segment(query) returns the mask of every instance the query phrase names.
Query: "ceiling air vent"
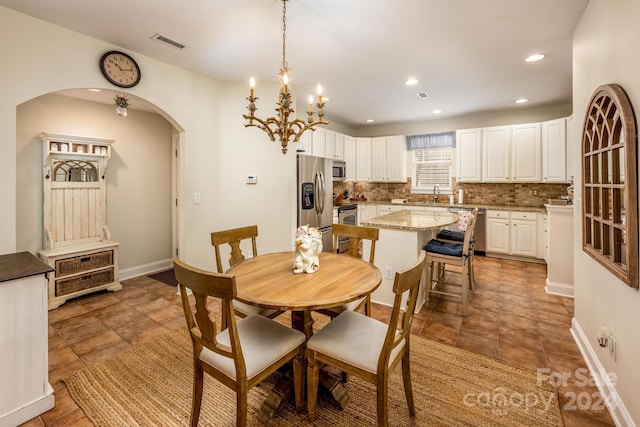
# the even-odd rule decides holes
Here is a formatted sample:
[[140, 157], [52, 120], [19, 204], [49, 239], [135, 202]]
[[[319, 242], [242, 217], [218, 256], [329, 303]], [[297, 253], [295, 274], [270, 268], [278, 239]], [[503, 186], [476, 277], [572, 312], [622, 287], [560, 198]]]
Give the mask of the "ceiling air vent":
[[430, 95], [426, 92], [421, 92], [417, 93], [417, 95], [419, 98], [425, 99], [430, 98]]
[[186, 46], [176, 41], [169, 38], [158, 33], [150, 37], [153, 39], [161, 42], [171, 46], [178, 49], [182, 49], [186, 47]]

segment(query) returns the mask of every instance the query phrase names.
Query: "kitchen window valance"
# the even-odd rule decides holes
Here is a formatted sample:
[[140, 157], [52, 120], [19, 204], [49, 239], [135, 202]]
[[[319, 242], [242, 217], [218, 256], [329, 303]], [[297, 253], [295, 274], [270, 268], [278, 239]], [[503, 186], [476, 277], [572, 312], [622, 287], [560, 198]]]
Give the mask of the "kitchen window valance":
[[455, 130], [450, 132], [418, 135], [411, 135], [406, 137], [407, 150], [427, 149], [434, 148], [455, 147]]

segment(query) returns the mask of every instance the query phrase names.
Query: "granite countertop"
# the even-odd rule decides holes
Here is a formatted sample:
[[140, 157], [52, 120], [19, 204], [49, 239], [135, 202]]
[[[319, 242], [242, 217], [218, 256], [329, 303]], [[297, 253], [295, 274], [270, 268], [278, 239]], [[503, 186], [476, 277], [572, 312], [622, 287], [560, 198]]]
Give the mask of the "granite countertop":
[[369, 200], [365, 202], [359, 201], [353, 203], [362, 204], [389, 205], [400, 206], [427, 207], [461, 208], [468, 209], [478, 208], [483, 209], [526, 212], [545, 212], [546, 210], [545, 206], [528, 206], [506, 205], [498, 205], [468, 204], [454, 204], [444, 203], [422, 202], [413, 202], [409, 201], [404, 204], [394, 204], [389, 201], [391, 200]]
[[362, 222], [362, 225], [375, 227], [408, 231], [424, 231], [436, 228], [440, 229], [458, 221], [458, 214], [446, 212], [425, 212], [406, 210], [401, 210], [367, 220]]

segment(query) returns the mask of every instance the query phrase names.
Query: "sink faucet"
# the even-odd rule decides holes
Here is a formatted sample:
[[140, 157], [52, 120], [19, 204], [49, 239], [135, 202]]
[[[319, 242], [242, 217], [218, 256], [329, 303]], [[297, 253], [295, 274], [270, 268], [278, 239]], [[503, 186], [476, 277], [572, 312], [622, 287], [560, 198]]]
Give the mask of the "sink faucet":
[[433, 199], [434, 203], [436, 203], [438, 202], [438, 198], [440, 193], [440, 190], [438, 185], [435, 185], [433, 189]]

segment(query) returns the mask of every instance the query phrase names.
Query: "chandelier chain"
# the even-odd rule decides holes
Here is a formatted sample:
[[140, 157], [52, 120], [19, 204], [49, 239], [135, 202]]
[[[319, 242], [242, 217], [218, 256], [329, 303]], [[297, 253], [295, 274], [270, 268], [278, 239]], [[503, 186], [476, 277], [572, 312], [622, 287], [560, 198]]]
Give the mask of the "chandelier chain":
[[283, 6], [282, 11], [283, 9], [282, 27], [283, 31], [282, 40], [282, 62], [281, 67], [282, 65], [283, 72], [287, 73], [286, 72], [288, 68], [288, 64], [286, 58], [286, 6], [287, 0], [283, 0]]

